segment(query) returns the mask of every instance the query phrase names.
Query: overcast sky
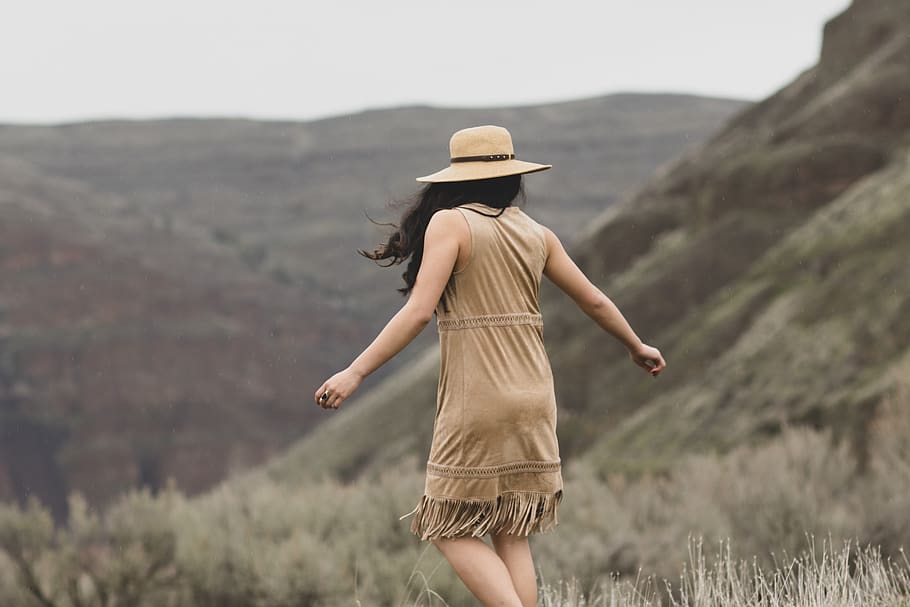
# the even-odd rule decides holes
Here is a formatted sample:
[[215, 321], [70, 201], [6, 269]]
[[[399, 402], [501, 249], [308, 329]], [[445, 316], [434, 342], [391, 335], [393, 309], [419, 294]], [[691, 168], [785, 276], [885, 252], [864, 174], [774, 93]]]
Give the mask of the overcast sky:
[[660, 0], [546, 1], [527, 0], [445, 1], [423, 0], [351, 2], [180, 0], [129, 2], [118, 0], [43, 1], [4, 2], [0, 57], [0, 122], [54, 122], [118, 117], [231, 116], [271, 119], [309, 119], [381, 107], [420, 104], [451, 107], [529, 104], [597, 96], [617, 92], [680, 92], [758, 100], [773, 93], [818, 59], [823, 23], [847, 7], [849, 0]]

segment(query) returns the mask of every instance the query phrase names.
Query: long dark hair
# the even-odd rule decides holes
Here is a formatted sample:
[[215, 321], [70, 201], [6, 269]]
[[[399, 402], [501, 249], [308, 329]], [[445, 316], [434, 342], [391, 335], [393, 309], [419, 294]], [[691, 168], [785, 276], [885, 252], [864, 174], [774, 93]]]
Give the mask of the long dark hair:
[[[386, 267], [401, 263], [410, 257], [410, 262], [402, 276], [407, 286], [397, 289], [403, 296], [407, 296], [413, 288], [423, 255], [424, 234], [431, 217], [437, 210], [450, 208], [469, 202], [480, 202], [500, 209], [493, 217], [498, 217], [517, 197], [526, 202], [522, 174], [478, 180], [428, 183], [407, 199], [391, 201], [388, 206], [392, 208], [405, 207], [398, 224], [372, 222], [378, 225], [391, 225], [394, 229], [389, 238], [370, 253], [358, 248], [357, 253], [375, 261], [390, 259], [388, 264], [377, 264]], [[447, 313], [446, 294], [452, 282], [452, 275], [439, 299]]]

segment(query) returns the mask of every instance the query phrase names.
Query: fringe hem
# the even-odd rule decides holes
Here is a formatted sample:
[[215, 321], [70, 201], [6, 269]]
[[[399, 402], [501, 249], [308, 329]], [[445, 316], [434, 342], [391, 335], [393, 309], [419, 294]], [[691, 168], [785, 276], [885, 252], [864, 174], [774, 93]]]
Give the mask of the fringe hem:
[[423, 495], [415, 510], [399, 519], [415, 514], [410, 530], [424, 540], [459, 537], [468, 535], [481, 537], [489, 533], [504, 533], [525, 536], [535, 533], [545, 533], [558, 524], [557, 508], [562, 498], [562, 489], [552, 493], [528, 492], [508, 492], [488, 500], [448, 498], [436, 498]]

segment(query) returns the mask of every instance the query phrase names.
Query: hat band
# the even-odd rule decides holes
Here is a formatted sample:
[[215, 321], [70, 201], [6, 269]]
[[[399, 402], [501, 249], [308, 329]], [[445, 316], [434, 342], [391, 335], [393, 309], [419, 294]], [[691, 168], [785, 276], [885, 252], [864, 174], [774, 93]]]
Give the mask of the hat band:
[[481, 161], [488, 161], [507, 160], [516, 158], [514, 154], [492, 154], [490, 155], [466, 156], [450, 158], [450, 162], [454, 163], [458, 162]]

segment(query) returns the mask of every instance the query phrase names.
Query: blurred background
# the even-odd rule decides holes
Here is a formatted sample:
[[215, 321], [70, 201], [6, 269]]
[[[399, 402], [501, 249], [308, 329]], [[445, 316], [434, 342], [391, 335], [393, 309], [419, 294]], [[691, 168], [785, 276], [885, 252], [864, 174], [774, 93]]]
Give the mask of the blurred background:
[[0, 57], [0, 605], [395, 605], [437, 601], [468, 606], [472, 601], [436, 550], [409, 534], [407, 514], [420, 496], [435, 408], [439, 358], [435, 323], [366, 381], [338, 412], [320, 410], [311, 396], [327, 377], [351, 363], [402, 305], [403, 265], [384, 268], [355, 253], [385, 239], [400, 215], [389, 204], [418, 190], [414, 178], [447, 165], [449, 136], [467, 125], [496, 124], [510, 129], [518, 157], [555, 166], [525, 179], [527, 213], [555, 231], [586, 275], [615, 301], [643, 341], [660, 348], [669, 365], [656, 381], [634, 367], [623, 348], [550, 283], [541, 285], [546, 347], [554, 370], [566, 490], [557, 530], [531, 539], [544, 582], [575, 579], [586, 589], [616, 573], [620, 582], [644, 573], [678, 579], [692, 536], [731, 541], [735, 554], [774, 566], [773, 554], [807, 549], [807, 535], [867, 544], [896, 557], [910, 541], [910, 141], [910, 3], [896, 0], [719, 1], [424, 3], [165, 2], [139, 5], [90, 0], [79, 4], [40, 2], [6, 8]]

